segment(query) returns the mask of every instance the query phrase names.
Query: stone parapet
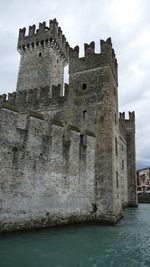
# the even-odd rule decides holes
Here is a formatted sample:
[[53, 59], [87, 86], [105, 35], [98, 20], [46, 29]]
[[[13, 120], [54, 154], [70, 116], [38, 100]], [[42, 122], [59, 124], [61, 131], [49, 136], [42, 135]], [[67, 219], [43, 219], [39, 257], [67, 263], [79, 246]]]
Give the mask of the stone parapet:
[[58, 23], [56, 19], [52, 20], [50, 20], [49, 25], [47, 27], [46, 22], [40, 23], [39, 22], [39, 27], [36, 31], [36, 27], [35, 25], [29, 26], [28, 33], [26, 36], [26, 28], [21, 29], [19, 30], [18, 45], [18, 50], [20, 54], [32, 51], [40, 48], [44, 48], [48, 46], [53, 48], [53, 50], [57, 52], [61, 57], [64, 57], [65, 62], [68, 62], [69, 56], [69, 45], [66, 39], [65, 34], [64, 36], [60, 27], [58, 27]]
[[52, 96], [50, 97], [49, 93], [49, 89], [48, 87], [37, 89], [32, 89], [15, 92], [10, 93], [6, 94], [0, 95], [0, 106], [3, 106], [3, 104], [12, 105], [17, 106], [15, 107], [20, 109], [18, 110], [36, 110], [40, 108], [41, 106], [45, 106], [48, 108], [47, 109], [52, 107], [53, 106], [57, 106], [62, 107], [66, 106], [67, 108], [68, 94], [68, 90], [69, 88], [67, 84], [65, 84], [65, 92], [64, 96], [60, 96], [61, 89], [60, 85], [52, 87]]

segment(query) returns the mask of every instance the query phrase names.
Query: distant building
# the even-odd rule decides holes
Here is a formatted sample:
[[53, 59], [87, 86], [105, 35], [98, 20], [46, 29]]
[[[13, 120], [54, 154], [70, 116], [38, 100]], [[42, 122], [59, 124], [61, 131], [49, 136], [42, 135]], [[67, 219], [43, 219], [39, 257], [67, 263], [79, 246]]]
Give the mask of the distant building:
[[146, 167], [148, 168], [144, 168], [137, 171], [137, 191], [146, 191], [150, 190], [150, 167]]

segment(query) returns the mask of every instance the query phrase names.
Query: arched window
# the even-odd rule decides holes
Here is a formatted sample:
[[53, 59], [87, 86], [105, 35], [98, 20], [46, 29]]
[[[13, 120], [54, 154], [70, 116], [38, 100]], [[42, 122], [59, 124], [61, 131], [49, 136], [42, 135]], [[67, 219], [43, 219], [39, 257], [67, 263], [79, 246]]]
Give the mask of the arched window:
[[41, 51], [40, 53], [39, 51], [39, 57], [43, 56], [42, 55]]

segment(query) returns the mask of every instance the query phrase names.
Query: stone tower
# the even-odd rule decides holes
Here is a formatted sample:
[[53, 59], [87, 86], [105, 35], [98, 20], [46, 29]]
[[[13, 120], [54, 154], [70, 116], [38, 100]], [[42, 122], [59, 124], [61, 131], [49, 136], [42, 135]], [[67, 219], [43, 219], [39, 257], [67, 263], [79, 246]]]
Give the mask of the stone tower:
[[118, 105], [118, 94], [117, 87], [118, 83], [117, 72], [117, 62], [114, 51], [112, 47], [111, 38], [109, 38], [105, 41], [101, 40], [101, 53], [95, 53], [95, 46], [94, 42], [89, 43], [91, 45], [85, 44], [84, 50], [85, 56], [79, 59], [79, 48], [78, 46], [73, 49], [70, 49], [70, 55], [69, 72], [70, 76], [69, 85], [70, 106], [69, 119], [81, 128], [84, 135], [84, 130], [87, 128], [94, 132], [96, 136], [96, 149], [95, 154], [96, 158], [95, 165], [95, 187], [96, 195], [95, 193], [97, 212], [97, 219], [111, 221], [116, 221], [116, 219], [120, 217], [122, 207], [121, 196], [120, 164], [119, 155], [119, 128]]
[[26, 28], [21, 29], [19, 30], [18, 45], [18, 50], [21, 55], [19, 72], [18, 76], [17, 87], [17, 91], [21, 91], [31, 89], [43, 87], [49, 87], [49, 92], [51, 96], [52, 85], [58, 86], [56, 85], [60, 84], [62, 89], [63, 87], [64, 66], [68, 63], [69, 49], [69, 45], [65, 37], [62, 33], [62, 31], [57, 22], [56, 19], [50, 21], [49, 27], [47, 27], [45, 22], [39, 24], [39, 29], [36, 30], [35, 25], [29, 26], [29, 30], [26, 36]]

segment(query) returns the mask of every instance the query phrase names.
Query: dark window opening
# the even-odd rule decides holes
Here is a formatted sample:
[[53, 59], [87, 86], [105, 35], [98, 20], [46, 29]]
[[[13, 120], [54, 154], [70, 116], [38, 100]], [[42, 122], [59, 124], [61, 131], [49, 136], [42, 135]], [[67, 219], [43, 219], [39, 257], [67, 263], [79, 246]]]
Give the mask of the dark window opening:
[[83, 119], [86, 119], [87, 117], [87, 110], [84, 110], [83, 113]]
[[122, 159], [122, 170], [124, 170], [124, 161]]
[[39, 57], [43, 56], [42, 55], [41, 51], [40, 53], [39, 51]]
[[80, 137], [80, 145], [84, 145], [84, 135], [81, 134]]
[[116, 88], [114, 86], [114, 97], [116, 94]]
[[119, 185], [118, 178], [118, 170], [116, 173], [116, 183], [117, 189]]
[[116, 157], [118, 154], [118, 149], [117, 138], [115, 138], [115, 149]]
[[84, 83], [82, 85], [82, 90], [86, 90], [87, 89], [87, 85], [88, 84]]
[[115, 124], [117, 124], [117, 116], [115, 112]]

